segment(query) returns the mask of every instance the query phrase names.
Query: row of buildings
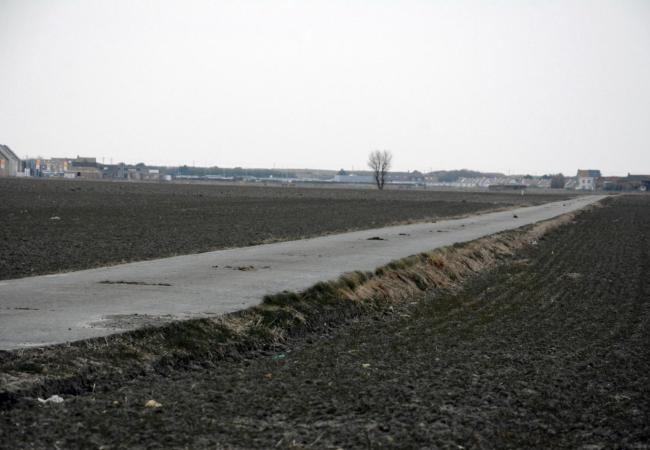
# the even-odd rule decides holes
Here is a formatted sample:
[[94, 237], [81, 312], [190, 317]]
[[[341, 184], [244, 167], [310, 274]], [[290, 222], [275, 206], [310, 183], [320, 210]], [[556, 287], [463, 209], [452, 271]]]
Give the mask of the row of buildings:
[[99, 180], [104, 179], [121, 179], [139, 181], [147, 181], [172, 180], [171, 176], [160, 175], [160, 169], [148, 168], [143, 164], [136, 165], [116, 164], [106, 164], [98, 163], [94, 157], [61, 158], [29, 158], [21, 160], [6, 146], [0, 145], [0, 176], [33, 177], [74, 178]]
[[[294, 184], [309, 183], [375, 184], [374, 175], [368, 171], [349, 173], [342, 169], [338, 172], [326, 171], [279, 171], [268, 169], [248, 169], [236, 168], [232, 169], [181, 167], [147, 167], [143, 162], [135, 165], [98, 163], [95, 157], [59, 158], [27, 158], [21, 161], [7, 145], [0, 145], [0, 176], [48, 177], [92, 179], [117, 179], [139, 181], [170, 181], [174, 179], [189, 181], [237, 181]], [[425, 174], [418, 171], [406, 172], [392, 172], [388, 174], [387, 184], [400, 186], [441, 187], [475, 189], [510, 190], [539, 189], [563, 189], [587, 191], [603, 190], [610, 191], [650, 191], [650, 175], [630, 175], [623, 177], [604, 177], [600, 170], [585, 170], [579, 169], [574, 177], [565, 177], [561, 174], [540, 176], [507, 176], [500, 174], [483, 174], [464, 170], [455, 172], [451, 179], [449, 172], [433, 172]]]
[[591, 191], [599, 190], [610, 191], [638, 191], [645, 192], [650, 191], [650, 175], [637, 175], [629, 174], [624, 177], [608, 176], [603, 176], [599, 170], [578, 170], [577, 174], [575, 178], [567, 181], [565, 185], [565, 189], [571, 189]]
[[493, 176], [471, 177], [461, 177], [453, 181], [433, 181], [427, 182], [427, 186], [463, 188], [480, 188], [496, 190], [552, 189], [560, 189], [584, 191], [650, 191], [650, 175], [635, 175], [629, 174], [624, 177], [604, 177], [600, 170], [588, 169], [579, 169], [574, 177], [566, 177], [561, 174], [540, 176]]
[[21, 160], [8, 146], [0, 144], [0, 176], [9, 177], [50, 176], [57, 176], [71, 178], [79, 177], [101, 179], [101, 172], [95, 158], [88, 158], [78, 157], [74, 159], [66, 158], [55, 158], [45, 159], [41, 158]]

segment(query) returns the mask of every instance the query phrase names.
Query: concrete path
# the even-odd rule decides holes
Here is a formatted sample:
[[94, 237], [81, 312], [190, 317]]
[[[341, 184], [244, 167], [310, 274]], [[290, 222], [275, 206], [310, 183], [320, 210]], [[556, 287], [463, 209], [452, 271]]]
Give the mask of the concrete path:
[[[498, 232], [519, 227], [579, 209], [604, 197], [600, 196], [583, 196], [570, 200], [452, 220], [375, 229], [301, 240], [175, 257], [82, 271], [4, 281], [0, 281], [0, 349], [12, 349], [53, 344], [110, 334], [164, 320], [184, 319], [231, 312], [258, 304], [264, 295], [286, 290], [300, 291], [320, 281], [331, 280], [346, 272], [357, 270], [372, 270], [393, 260], [454, 243], [469, 241]], [[373, 237], [379, 237], [385, 240], [368, 240]]]

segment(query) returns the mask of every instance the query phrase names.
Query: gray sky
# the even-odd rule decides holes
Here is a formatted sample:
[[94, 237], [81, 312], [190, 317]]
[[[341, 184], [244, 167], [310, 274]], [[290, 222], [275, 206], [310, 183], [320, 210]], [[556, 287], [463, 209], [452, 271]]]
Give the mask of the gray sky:
[[421, 0], [313, 1], [247, 0], [227, 1], [41, 0], [0, 0], [0, 142], [10, 146], [21, 156], [95, 156], [110, 161], [257, 167], [363, 168], [371, 149], [391, 149], [397, 170], [470, 168], [515, 173], [575, 172], [576, 168], [599, 168], [607, 174], [650, 173], [650, 0], [425, 1]]

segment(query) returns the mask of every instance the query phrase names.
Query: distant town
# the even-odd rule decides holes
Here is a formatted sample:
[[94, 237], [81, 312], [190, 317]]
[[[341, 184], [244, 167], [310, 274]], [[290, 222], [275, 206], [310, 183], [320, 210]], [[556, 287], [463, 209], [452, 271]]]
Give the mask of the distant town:
[[[197, 167], [185, 165], [173, 167], [165, 166], [150, 166], [143, 163], [133, 164], [105, 164], [94, 157], [58, 158], [30, 158], [20, 159], [7, 145], [0, 145], [0, 177], [27, 177], [162, 182], [183, 181], [244, 182], [287, 185], [336, 183], [340, 184], [371, 185], [375, 183], [372, 172], [365, 170], [349, 170], [288, 169]], [[387, 184], [404, 187], [472, 188], [494, 190], [562, 189], [588, 191], [650, 191], [650, 175], [604, 176], [599, 169], [577, 169], [575, 175], [549, 174], [540, 176], [526, 175], [506, 175], [499, 173], [486, 173], [463, 169], [451, 171], [435, 171], [423, 173], [416, 170], [408, 172], [393, 171], [388, 174]]]

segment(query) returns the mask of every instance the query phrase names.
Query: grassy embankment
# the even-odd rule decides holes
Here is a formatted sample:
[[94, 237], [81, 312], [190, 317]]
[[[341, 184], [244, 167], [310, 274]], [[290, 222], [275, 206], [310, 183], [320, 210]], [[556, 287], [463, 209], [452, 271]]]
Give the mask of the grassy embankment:
[[154, 371], [162, 372], [177, 367], [212, 364], [223, 359], [239, 358], [257, 352], [282, 348], [290, 339], [330, 327], [371, 312], [390, 308], [415, 298], [432, 289], [451, 290], [458, 289], [463, 281], [512, 257], [517, 250], [536, 243], [547, 232], [571, 221], [577, 212], [516, 230], [501, 233], [467, 243], [443, 248], [395, 261], [372, 272], [352, 272], [332, 281], [319, 283], [301, 293], [284, 292], [264, 298], [260, 305], [222, 317], [175, 322], [156, 328], [142, 329], [112, 336], [45, 348], [0, 353], [0, 406], [9, 407], [17, 397], [28, 395], [75, 394], [89, 391], [101, 380], [125, 380], [143, 373]]

